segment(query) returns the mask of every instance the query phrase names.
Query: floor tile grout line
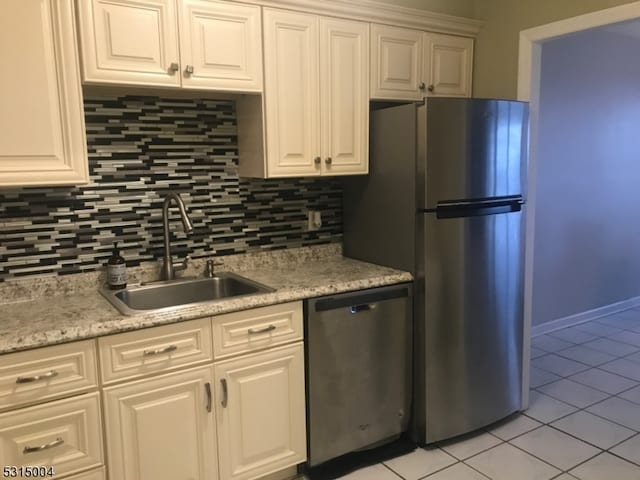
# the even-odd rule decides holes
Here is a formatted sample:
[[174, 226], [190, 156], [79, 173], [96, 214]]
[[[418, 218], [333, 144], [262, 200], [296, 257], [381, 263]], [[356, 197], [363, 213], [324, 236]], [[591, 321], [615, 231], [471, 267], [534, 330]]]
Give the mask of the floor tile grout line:
[[532, 432], [546, 425], [546, 423], [542, 422], [539, 421], [534, 418], [527, 415], [523, 412], [521, 412], [521, 415], [523, 415], [532, 420], [534, 420], [539, 423], [541, 424], [539, 425], [538, 425], [532, 429], [525, 432], [519, 434], [508, 440], [503, 440], [504, 443], [508, 443], [515, 439]]
[[[389, 470], [400, 479], [406, 480], [408, 480], [390, 467], [384, 462], [380, 462], [383, 466]], [[417, 447], [420, 448], [422, 447]], [[395, 458], [397, 458], [396, 456]]]
[[[568, 470], [563, 470], [563, 473], [570, 473], [571, 470], [605, 452], [614, 455], [610, 450], [627, 441], [640, 435], [640, 432], [632, 428], [625, 426], [606, 418], [591, 412], [586, 411], [586, 409], [579, 409], [579, 410], [557, 418], [550, 422], [543, 422], [537, 427], [532, 430], [523, 433], [505, 442], [543, 461], [535, 455], [511, 443], [514, 440], [534, 431], [546, 426], [565, 434], [590, 446], [599, 450], [599, 453], [580, 463], [572, 467]], [[634, 434], [606, 449], [593, 444], [570, 433], [562, 430], [551, 424], [579, 412], [577, 411], [583, 411], [620, 426], [622, 426], [634, 432]], [[623, 457], [615, 455], [639, 467], [640, 465]], [[539, 422], [541, 421], [522, 413], [524, 415]], [[559, 469], [561, 468], [548, 462], [545, 462]]]
[[[608, 374], [615, 375], [627, 380], [635, 382], [640, 383], [638, 380], [628, 377], [596, 367], [590, 367], [584, 370], [578, 371], [567, 376], [563, 376], [555, 372], [533, 365], [534, 367], [547, 373], [553, 374], [560, 378], [529, 388], [536, 388], [555, 382], [560, 380], [558, 379], [569, 379], [583, 385], [591, 386], [577, 380], [573, 380], [569, 378], [574, 376], [587, 371], [588, 370], [596, 369]], [[590, 387], [610, 394], [612, 393], [602, 390], [598, 389], [595, 387]]]
[[[616, 396], [617, 395], [605, 392], [583, 385], [594, 390], [599, 393], [602, 393], [608, 396], [590, 404], [585, 406], [581, 406], [570, 403], [566, 400], [557, 397], [549, 393], [540, 390], [540, 387], [536, 387], [534, 390], [539, 393], [548, 396], [552, 398], [568, 405], [575, 408], [581, 409], [585, 409], [590, 407], [596, 404], [604, 401]], [[547, 386], [552, 384], [548, 384], [540, 386], [542, 387]]]
[[[640, 432], [636, 432], [635, 434], [615, 444], [606, 450], [609, 451], [613, 449], [616, 448], [622, 444], [637, 437], [640, 437]], [[633, 462], [631, 463], [635, 463], [637, 462]]]
[[621, 456], [621, 455], [611, 451], [607, 451], [610, 455], [614, 456], [631, 464], [640, 468], [640, 463], [633, 461]]
[[[598, 449], [602, 451], [607, 451], [611, 448], [613, 448], [618, 445], [640, 434], [633, 429], [629, 429], [634, 433], [629, 437], [617, 443], [613, 446], [608, 448], [604, 448], [600, 446], [594, 444], [584, 439], [580, 438], [573, 434], [565, 431], [556, 426], [551, 423], [545, 425], [555, 430], [565, 434], [588, 445]], [[552, 422], [554, 423], [557, 421], [563, 419], [561, 418]], [[573, 413], [578, 413], [577, 411]], [[585, 413], [590, 413], [589, 411]]]
[[[598, 404], [606, 401], [610, 399], [611, 397], [608, 398], [587, 407], [583, 408], [578, 408], [574, 411], [568, 414], [560, 416], [552, 421], [553, 422], [563, 419], [579, 411], [584, 411], [590, 414], [598, 417], [620, 426], [624, 427], [640, 434], [640, 431], [627, 425], [624, 425], [611, 419], [605, 417], [597, 413], [588, 410], [588, 409]], [[528, 417], [542, 423], [546, 425], [547, 423], [535, 418], [535, 417], [526, 414], [527, 410], [521, 412]], [[571, 406], [565, 402], [561, 402], [569, 406]]]
[[[517, 445], [512, 444], [510, 440], [508, 443], [512, 446], [543, 462], [564, 473], [568, 471], [549, 462], [522, 448]], [[589, 458], [587, 461], [597, 456], [604, 452], [604, 450], [597, 448], [599, 451], [597, 454]], [[545, 424], [539, 427], [540, 429], [544, 426], [549, 426]], [[576, 467], [571, 467], [572, 469]]]
[[[467, 463], [465, 461], [460, 462], [469, 468], [480, 474], [484, 477], [490, 480], [494, 480], [490, 476], [471, 465]], [[498, 446], [497, 444], [496, 447]], [[471, 458], [473, 457], [468, 457]]]
[[[507, 441], [503, 440], [487, 431], [484, 429], [482, 433], [486, 433], [490, 435], [499, 440], [499, 443], [492, 446], [479, 451], [463, 459], [457, 457], [451, 453], [447, 452], [444, 448], [440, 447], [439, 448], [449, 455], [456, 459], [460, 462], [464, 462], [468, 459], [485, 452], [493, 448], [498, 446], [503, 443], [507, 443]], [[481, 434], [480, 432], [476, 437]], [[469, 437], [473, 439], [473, 436]], [[460, 440], [463, 441], [465, 440]]]

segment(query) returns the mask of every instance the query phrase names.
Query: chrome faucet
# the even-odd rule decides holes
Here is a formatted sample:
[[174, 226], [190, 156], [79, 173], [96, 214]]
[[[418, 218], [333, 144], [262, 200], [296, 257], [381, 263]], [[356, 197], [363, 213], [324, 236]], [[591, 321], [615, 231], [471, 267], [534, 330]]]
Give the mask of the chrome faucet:
[[164, 260], [161, 271], [161, 280], [171, 280], [175, 278], [175, 270], [180, 270], [186, 268], [187, 260], [174, 264], [171, 256], [170, 247], [170, 239], [168, 218], [169, 216], [169, 205], [174, 201], [179, 210], [185, 233], [191, 233], [193, 230], [193, 225], [186, 212], [185, 206], [180, 196], [176, 193], [169, 193], [165, 198], [162, 211], [163, 215], [164, 254]]

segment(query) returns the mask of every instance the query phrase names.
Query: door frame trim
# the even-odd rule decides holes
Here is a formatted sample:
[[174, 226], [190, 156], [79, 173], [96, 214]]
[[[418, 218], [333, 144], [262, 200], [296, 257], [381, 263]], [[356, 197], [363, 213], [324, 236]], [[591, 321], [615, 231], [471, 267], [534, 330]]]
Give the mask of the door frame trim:
[[640, 0], [632, 3], [593, 12], [520, 31], [518, 65], [517, 100], [530, 102], [530, 135], [528, 189], [528, 213], [526, 226], [525, 255], [523, 354], [523, 374], [522, 411], [529, 407], [529, 380], [532, 312], [534, 241], [537, 171], [537, 147], [540, 95], [541, 63], [542, 50], [545, 42], [578, 32], [624, 21], [640, 19]]

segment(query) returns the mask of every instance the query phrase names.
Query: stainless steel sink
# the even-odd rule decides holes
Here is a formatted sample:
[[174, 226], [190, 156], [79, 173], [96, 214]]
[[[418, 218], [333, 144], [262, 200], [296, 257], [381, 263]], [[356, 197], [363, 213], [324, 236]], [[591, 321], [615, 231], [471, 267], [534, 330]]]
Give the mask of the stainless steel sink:
[[204, 304], [230, 298], [254, 294], [271, 292], [275, 290], [266, 286], [232, 273], [219, 273], [215, 277], [196, 279], [164, 281], [140, 285], [133, 285], [121, 290], [110, 290], [106, 287], [100, 289], [101, 294], [122, 313], [126, 315], [198, 304]]

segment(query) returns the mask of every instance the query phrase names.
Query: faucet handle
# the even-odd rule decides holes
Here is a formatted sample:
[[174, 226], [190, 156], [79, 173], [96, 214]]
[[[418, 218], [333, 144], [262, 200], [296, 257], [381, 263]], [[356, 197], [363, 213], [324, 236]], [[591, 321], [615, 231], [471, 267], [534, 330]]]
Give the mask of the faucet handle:
[[188, 264], [190, 260], [190, 256], [188, 254], [183, 261], [179, 262], [174, 262], [173, 265], [173, 269], [177, 271], [185, 270], [188, 266]]
[[216, 265], [217, 266], [222, 266], [224, 262], [217, 262], [211, 259], [206, 261], [205, 277], [209, 278], [213, 278], [215, 275], [214, 270]]

